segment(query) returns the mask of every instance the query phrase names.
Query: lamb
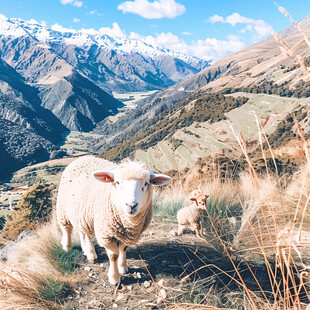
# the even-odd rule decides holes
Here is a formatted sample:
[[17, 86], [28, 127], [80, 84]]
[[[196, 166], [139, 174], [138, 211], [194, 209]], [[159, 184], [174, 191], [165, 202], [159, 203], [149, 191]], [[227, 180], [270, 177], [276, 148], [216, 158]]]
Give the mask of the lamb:
[[147, 228], [151, 221], [153, 213], [153, 204], [152, 199], [153, 185], [164, 185], [173, 180], [168, 176], [161, 174], [155, 174], [146, 169], [145, 165], [139, 162], [128, 161], [120, 164], [113, 163], [103, 159], [92, 156], [84, 156], [72, 162], [64, 171], [61, 179], [56, 207], [57, 220], [62, 232], [61, 244], [65, 251], [71, 250], [72, 244], [71, 235], [74, 227], [79, 231], [82, 249], [84, 254], [90, 262], [94, 262], [97, 256], [90, 236], [95, 236], [99, 245], [105, 248], [109, 258], [108, 280], [113, 286], [120, 283], [120, 275], [128, 272], [126, 260], [126, 250], [129, 245], [136, 245], [143, 231]]
[[197, 237], [202, 237], [203, 233], [203, 212], [207, 210], [206, 203], [206, 199], [210, 196], [206, 195], [203, 195], [200, 190], [194, 190], [190, 195], [190, 200], [195, 202], [193, 204], [187, 207], [184, 207], [178, 211], [177, 215], [178, 225], [179, 223], [178, 231], [178, 235], [181, 235], [188, 228], [195, 232]]

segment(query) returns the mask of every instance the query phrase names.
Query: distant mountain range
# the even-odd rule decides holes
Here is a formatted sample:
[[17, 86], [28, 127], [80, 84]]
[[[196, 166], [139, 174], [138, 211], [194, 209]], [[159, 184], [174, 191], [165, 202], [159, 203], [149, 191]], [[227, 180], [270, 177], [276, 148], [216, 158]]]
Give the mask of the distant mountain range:
[[[40, 48], [35, 57], [42, 61], [44, 66], [49, 68], [52, 63], [47, 61], [51, 56], [46, 56], [46, 50], [51, 54], [58, 56], [64, 63], [54, 72], [53, 67], [50, 73], [55, 73], [58, 79], [70, 75], [74, 67], [80, 74], [89, 79], [104, 90], [120, 92], [153, 90], [165, 88], [192, 76], [208, 66], [211, 62], [173, 51], [152, 46], [140, 40], [123, 37], [112, 37], [98, 33], [92, 34], [87, 29], [76, 32], [62, 32], [53, 30], [45, 25], [19, 19], [0, 17], [0, 37], [2, 41], [2, 58], [15, 68], [18, 60], [13, 57], [19, 54], [29, 53], [34, 57], [27, 43], [15, 45], [22, 39], [33, 39]], [[39, 84], [50, 84], [56, 81], [51, 79], [50, 75], [46, 76], [42, 75], [41, 71], [36, 77], [35, 82]], [[15, 52], [14, 56], [5, 55], [12, 46]], [[28, 70], [36, 69], [31, 66]]]
[[[120, 92], [153, 90], [165, 88], [194, 75], [207, 66], [209, 62], [172, 51], [153, 47], [140, 40], [125, 38], [113, 38], [107, 35], [91, 34], [84, 32], [64, 32], [55, 31], [45, 25], [19, 19], [9, 19], [0, 14], [0, 104], [1, 158], [6, 158], [6, 172], [0, 170], [0, 177], [7, 175], [13, 170], [34, 162], [47, 159], [50, 153], [61, 139], [62, 134], [68, 130], [89, 131], [108, 116], [116, 113], [124, 105], [109, 94], [113, 91]], [[20, 132], [25, 142], [19, 153], [16, 132]]]

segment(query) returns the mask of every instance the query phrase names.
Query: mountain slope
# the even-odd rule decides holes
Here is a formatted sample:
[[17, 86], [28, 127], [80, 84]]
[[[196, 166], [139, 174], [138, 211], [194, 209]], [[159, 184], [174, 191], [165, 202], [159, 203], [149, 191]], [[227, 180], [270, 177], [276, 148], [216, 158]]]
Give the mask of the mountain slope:
[[15, 70], [2, 60], [0, 58], [0, 115], [1, 117], [26, 128], [34, 131], [38, 134], [53, 142], [58, 142], [61, 138], [61, 134], [67, 130], [55, 116], [53, 113], [41, 106], [41, 101], [38, 95], [38, 91], [32, 87], [26, 84], [24, 80]]
[[18, 38], [0, 36], [0, 56], [24, 78], [26, 82], [39, 90], [38, 95], [42, 101], [41, 105], [45, 108], [50, 110], [68, 129], [73, 130], [89, 131], [100, 121], [107, 116], [117, 112], [117, 109], [123, 105], [101, 89], [82, 76], [70, 65], [65, 60], [60, 57], [49, 47], [39, 42], [31, 36], [22, 36]]
[[44, 161], [48, 160], [52, 151], [56, 149], [55, 145], [48, 140], [39, 135], [33, 131], [23, 126], [4, 119], [0, 115], [0, 159], [1, 163], [0, 168], [0, 179], [6, 178], [13, 172], [27, 165], [33, 164], [39, 161]]
[[[271, 37], [232, 55], [227, 56], [189, 79], [158, 93], [147, 99], [135, 110], [131, 111], [117, 122], [112, 124], [106, 121], [96, 128], [96, 132], [106, 135], [106, 140], [99, 143], [95, 146], [103, 152], [103, 156], [108, 158], [128, 156], [130, 154], [156, 166], [152, 167], [160, 171], [171, 170], [177, 170], [191, 167], [198, 158], [210, 156], [215, 153], [229, 155], [240, 156], [240, 152], [235, 152], [238, 147], [226, 120], [227, 119], [237, 124], [236, 131], [242, 130], [252, 146], [257, 146], [257, 137], [256, 120], [251, 111], [256, 111], [259, 121], [268, 123], [268, 135], [272, 135], [277, 130], [277, 126], [282, 126], [276, 138], [281, 141], [283, 137], [283, 124], [290, 113], [298, 110], [303, 116], [308, 110], [307, 101], [302, 101], [303, 97], [310, 96], [310, 83], [294, 57], [288, 56], [282, 52], [280, 43]], [[310, 50], [301, 34], [290, 27], [283, 32], [287, 42], [295, 55], [301, 56], [308, 65], [310, 58]], [[227, 99], [214, 98], [214, 94], [237, 99], [240, 104], [230, 107], [231, 111], [227, 110]], [[300, 22], [306, 33], [310, 33], [309, 17]], [[267, 121], [273, 118], [273, 114], [277, 115], [272, 127]], [[262, 93], [268, 96], [252, 95], [250, 93]], [[197, 116], [197, 111], [204, 115], [204, 119]], [[286, 101], [280, 97], [293, 97]], [[143, 133], [151, 131], [150, 137]], [[130, 150], [125, 155], [126, 145]], [[176, 122], [179, 126], [171, 126]], [[245, 104], [245, 98], [250, 102]], [[127, 119], [132, 119], [129, 125]], [[248, 122], [248, 127], [242, 126]], [[211, 112], [207, 109], [214, 107]], [[190, 118], [191, 122], [185, 121]], [[135, 145], [139, 147], [129, 147]]]

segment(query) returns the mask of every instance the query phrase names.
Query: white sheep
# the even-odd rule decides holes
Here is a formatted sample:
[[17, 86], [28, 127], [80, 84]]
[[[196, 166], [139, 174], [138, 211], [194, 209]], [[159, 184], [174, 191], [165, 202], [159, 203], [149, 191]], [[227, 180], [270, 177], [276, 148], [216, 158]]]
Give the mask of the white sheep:
[[195, 202], [191, 205], [183, 208], [178, 211], [177, 215], [178, 225], [179, 223], [178, 231], [178, 235], [181, 235], [187, 229], [194, 231], [198, 237], [202, 237], [203, 233], [203, 212], [207, 210], [206, 199], [210, 196], [202, 194], [200, 190], [194, 190], [190, 195], [190, 200]]
[[108, 274], [109, 283], [116, 285], [120, 282], [120, 274], [128, 272], [126, 261], [126, 252], [127, 246], [136, 244], [142, 233], [151, 222], [153, 211], [152, 195], [153, 191], [152, 185], [164, 185], [171, 181], [170, 177], [160, 174], [154, 174], [145, 168], [145, 164], [129, 161], [119, 165], [93, 156], [85, 156], [74, 161], [64, 170], [60, 184], [56, 208], [57, 218], [63, 234], [61, 242], [63, 249], [67, 251], [71, 249], [72, 245], [71, 236], [73, 227], [79, 231], [82, 249], [88, 260], [93, 262], [97, 256], [90, 236], [95, 236], [99, 245], [106, 248], [110, 263]]

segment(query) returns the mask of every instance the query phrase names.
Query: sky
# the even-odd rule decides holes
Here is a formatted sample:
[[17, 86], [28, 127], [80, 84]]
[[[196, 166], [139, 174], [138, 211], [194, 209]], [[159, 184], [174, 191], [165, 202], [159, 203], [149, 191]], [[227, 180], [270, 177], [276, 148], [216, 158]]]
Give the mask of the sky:
[[291, 15], [294, 20], [298, 21], [310, 13], [310, 0], [277, 0], [276, 4], [273, 0], [147, 0], [12, 0], [0, 0], [0, 13], [9, 18], [20, 18], [26, 20], [33, 19], [38, 22], [46, 24], [54, 30], [86, 31], [90, 33], [103, 33], [114, 36], [122, 36], [132, 38], [139, 38], [153, 45], [178, 51], [208, 60], [216, 60], [226, 55], [239, 50], [268, 36], [271, 28], [277, 32], [291, 25], [290, 20], [279, 11], [278, 7], [284, 7]]

